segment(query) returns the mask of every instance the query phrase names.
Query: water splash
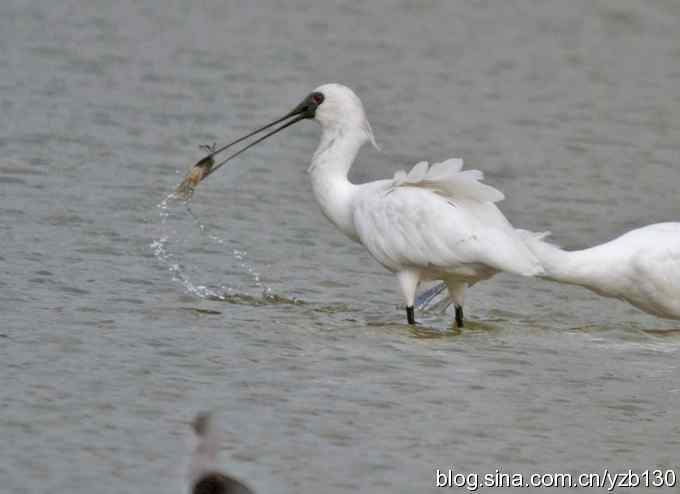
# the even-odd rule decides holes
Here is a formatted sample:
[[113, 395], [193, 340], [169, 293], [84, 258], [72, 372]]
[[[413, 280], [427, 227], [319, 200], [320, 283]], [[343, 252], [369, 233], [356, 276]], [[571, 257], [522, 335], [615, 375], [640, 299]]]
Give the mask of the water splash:
[[[271, 289], [262, 283], [259, 272], [247, 261], [247, 251], [233, 248], [232, 251], [233, 258], [238, 262], [238, 266], [247, 273], [252, 280], [256, 287], [260, 288], [264, 296], [271, 293]], [[225, 239], [213, 233], [193, 212], [187, 203], [185, 203], [189, 214], [202, 233], [206, 235], [212, 242], [223, 247], [226, 247]]]
[[[273, 296], [271, 288], [264, 284], [259, 273], [247, 258], [247, 251], [236, 248], [229, 248], [229, 240], [217, 234], [194, 214], [187, 201], [183, 201], [174, 194], [170, 194], [157, 205], [160, 214], [159, 237], [151, 243], [150, 247], [158, 261], [167, 268], [173, 281], [181, 284], [187, 293], [204, 299], [230, 302], [234, 300], [246, 299], [273, 300], [282, 298]], [[225, 255], [231, 251], [232, 266], [230, 271], [238, 277], [237, 284], [243, 285], [241, 273], [246, 275], [246, 285], [258, 294], [258, 297], [242, 292], [249, 289], [243, 286], [235, 287], [220, 283], [196, 282], [196, 278], [206, 278], [211, 275], [215, 276], [214, 258], [203, 270], [197, 255], [188, 256], [189, 251], [199, 250], [192, 243], [201, 242], [205, 243], [206, 239], [209, 245], [220, 247], [220, 265], [224, 265]], [[196, 228], [201, 234], [198, 240], [195, 235], [186, 234]], [[227, 273], [218, 273], [219, 278], [228, 278]], [[189, 219], [189, 229], [185, 226]]]

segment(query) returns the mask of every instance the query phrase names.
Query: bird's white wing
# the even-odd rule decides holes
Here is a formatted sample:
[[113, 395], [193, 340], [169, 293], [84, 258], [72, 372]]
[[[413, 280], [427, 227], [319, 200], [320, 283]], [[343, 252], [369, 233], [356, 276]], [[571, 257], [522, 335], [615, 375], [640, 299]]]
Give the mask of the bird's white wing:
[[482, 202], [497, 202], [504, 199], [503, 193], [496, 189], [481, 182], [484, 178], [482, 172], [478, 170], [463, 170], [463, 159], [453, 158], [430, 166], [424, 161], [417, 163], [410, 172], [398, 171], [395, 175], [393, 181], [393, 187], [405, 186], [426, 188], [445, 197], [459, 199], [464, 198]]
[[428, 168], [427, 163], [419, 163], [408, 173], [398, 173], [392, 181], [375, 182], [362, 187], [355, 197], [353, 220], [360, 240], [377, 260], [389, 269], [397, 271], [407, 266], [435, 269], [453, 273], [465, 272], [466, 266], [480, 265], [493, 269], [534, 276], [540, 269], [540, 264], [493, 202], [504, 198], [499, 191], [480, 182], [482, 174], [475, 170], [461, 171], [461, 160], [450, 160]]

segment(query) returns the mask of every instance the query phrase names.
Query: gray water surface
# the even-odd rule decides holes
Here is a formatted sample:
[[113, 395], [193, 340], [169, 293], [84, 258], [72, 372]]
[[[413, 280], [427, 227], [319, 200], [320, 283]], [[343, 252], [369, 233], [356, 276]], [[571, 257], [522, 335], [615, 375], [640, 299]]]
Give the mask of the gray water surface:
[[407, 327], [395, 279], [322, 217], [313, 199], [305, 171], [318, 138], [318, 127], [306, 121], [258, 147], [201, 184], [190, 206], [163, 201], [201, 153], [196, 146], [235, 137], [286, 112], [317, 85], [335, 80], [353, 87], [362, 98], [382, 152], [364, 148], [351, 175], [355, 182], [384, 178], [423, 159], [462, 158], [508, 196], [499, 206], [515, 225], [538, 231], [553, 230], [555, 241], [569, 248], [585, 247], [646, 224], [680, 219], [680, 4], [676, 0], [351, 2], [337, 7], [304, 0], [281, 3], [68, 0], [60, 2], [10, 0], [0, 3], [0, 363], [0, 481], [2, 492], [182, 493], [190, 433], [187, 423], [198, 410], [212, 409], [225, 433], [224, 466], [262, 493], [423, 492], [434, 488], [434, 468], [471, 472], [575, 472], [680, 467], [680, 324], [648, 316], [621, 302], [601, 298], [581, 289], [503, 275], [469, 289], [466, 305], [468, 328], [451, 331], [452, 314], [418, 313], [419, 328]]

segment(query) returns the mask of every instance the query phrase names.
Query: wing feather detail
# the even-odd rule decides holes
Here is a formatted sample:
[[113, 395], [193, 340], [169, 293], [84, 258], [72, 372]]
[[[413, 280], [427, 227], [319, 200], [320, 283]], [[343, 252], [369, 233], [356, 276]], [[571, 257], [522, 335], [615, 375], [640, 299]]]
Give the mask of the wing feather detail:
[[454, 158], [439, 163], [435, 163], [431, 166], [425, 161], [417, 163], [408, 173], [401, 171], [395, 173], [392, 183], [392, 188], [403, 187], [418, 187], [428, 189], [444, 197], [451, 199], [468, 199], [480, 202], [498, 202], [504, 199], [504, 195], [501, 191], [482, 182], [484, 177], [482, 172], [478, 170], [463, 170], [463, 159]]

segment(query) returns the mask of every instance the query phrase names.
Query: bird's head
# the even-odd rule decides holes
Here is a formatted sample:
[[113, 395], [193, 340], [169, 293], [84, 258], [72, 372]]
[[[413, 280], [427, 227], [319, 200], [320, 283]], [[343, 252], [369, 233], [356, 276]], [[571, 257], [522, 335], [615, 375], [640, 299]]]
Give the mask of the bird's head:
[[[315, 119], [324, 130], [336, 130], [342, 132], [355, 132], [363, 142], [370, 141], [378, 150], [379, 148], [374, 138], [371, 127], [366, 117], [362, 102], [356, 94], [348, 87], [335, 83], [320, 85], [290, 111], [283, 116], [221, 147], [214, 146], [210, 154], [200, 160], [194, 167], [208, 164], [208, 171], [202, 175], [202, 178], [212, 173], [217, 169], [250, 148], [297, 122], [307, 119]], [[238, 151], [230, 155], [221, 162], [215, 166], [214, 156], [237, 144], [242, 142], [273, 127], [277, 124], [281, 124], [255, 140]]]
[[335, 83], [320, 85], [304, 101], [311, 100], [316, 103], [313, 117], [321, 126], [324, 130], [328, 129], [353, 130], [358, 131], [378, 149], [371, 127], [366, 116], [363, 105], [359, 97], [349, 88], [343, 85]]

